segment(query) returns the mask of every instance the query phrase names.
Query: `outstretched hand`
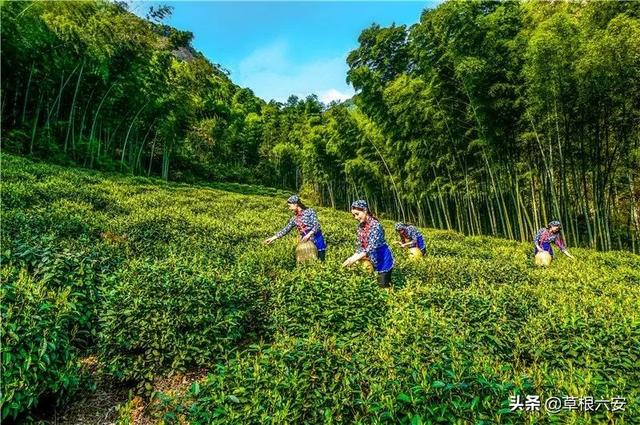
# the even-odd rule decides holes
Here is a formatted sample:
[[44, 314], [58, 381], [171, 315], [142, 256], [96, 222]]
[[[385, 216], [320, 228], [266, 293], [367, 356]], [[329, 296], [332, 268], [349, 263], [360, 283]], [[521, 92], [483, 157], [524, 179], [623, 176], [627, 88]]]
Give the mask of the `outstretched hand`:
[[263, 241], [263, 244], [268, 245], [270, 244], [278, 238], [274, 236], [271, 237]]
[[345, 267], [351, 266], [354, 262], [352, 259], [352, 257], [350, 257], [342, 263], [342, 266]]

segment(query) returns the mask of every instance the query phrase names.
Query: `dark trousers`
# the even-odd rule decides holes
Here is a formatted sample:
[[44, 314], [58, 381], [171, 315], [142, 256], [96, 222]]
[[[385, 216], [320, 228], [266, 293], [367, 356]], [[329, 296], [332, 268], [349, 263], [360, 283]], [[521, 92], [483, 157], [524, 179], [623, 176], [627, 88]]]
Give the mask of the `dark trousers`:
[[391, 286], [391, 277], [392, 269], [386, 272], [382, 272], [378, 273], [378, 283], [381, 288], [387, 288]]
[[323, 262], [325, 261], [326, 250], [320, 250], [322, 251], [318, 251], [318, 259]]

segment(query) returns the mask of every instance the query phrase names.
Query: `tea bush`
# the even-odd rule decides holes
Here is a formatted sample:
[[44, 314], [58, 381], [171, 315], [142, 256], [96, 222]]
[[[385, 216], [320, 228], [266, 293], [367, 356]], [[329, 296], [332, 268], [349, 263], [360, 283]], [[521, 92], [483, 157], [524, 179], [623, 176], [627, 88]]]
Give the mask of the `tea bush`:
[[183, 371], [189, 366], [208, 365], [227, 348], [235, 345], [245, 334], [244, 325], [246, 316], [253, 308], [254, 293], [247, 282], [234, 280], [232, 275], [219, 270], [202, 269], [198, 265], [179, 259], [169, 259], [160, 261], [134, 260], [126, 263], [121, 270], [114, 274], [102, 295], [104, 299], [100, 319], [101, 326], [99, 348], [107, 371], [118, 378], [148, 384], [158, 372]]
[[4, 250], [0, 256], [2, 263], [22, 270], [46, 288], [55, 291], [69, 291], [68, 299], [72, 302], [75, 308], [71, 316], [73, 325], [73, 345], [79, 347], [87, 347], [93, 344], [97, 335], [97, 323], [100, 300], [99, 295], [103, 277], [116, 269], [121, 261], [120, 256], [107, 246], [99, 244], [89, 248], [93, 241], [83, 235], [75, 241], [58, 240], [54, 235], [44, 235], [39, 238], [17, 239], [3, 243]]
[[160, 396], [166, 410], [163, 419], [172, 424], [181, 416], [185, 416], [190, 423], [301, 423], [348, 422], [354, 417], [352, 400], [359, 386], [358, 369], [348, 349], [332, 340], [323, 340], [318, 338], [300, 339], [284, 337], [270, 347], [252, 346], [243, 353], [231, 358], [225, 365], [218, 366], [204, 384], [194, 383], [187, 394], [176, 405], [176, 400]]
[[[293, 235], [265, 247], [260, 242], [284, 226], [290, 215], [285, 202], [288, 194], [256, 186], [225, 184], [190, 186], [151, 179], [62, 168], [3, 154], [2, 159], [2, 335], [3, 374], [2, 413], [5, 418], [22, 419], [34, 405], [76, 392], [83, 379], [76, 364], [85, 355], [97, 356], [99, 373], [133, 384], [152, 401], [146, 412], [156, 421], [194, 423], [566, 423], [571, 424], [640, 423], [640, 256], [624, 252], [601, 252], [572, 248], [576, 261], [559, 256], [548, 269], [533, 267], [531, 244], [488, 237], [469, 237], [453, 232], [422, 228], [428, 255], [416, 261], [392, 244], [395, 261], [392, 291], [379, 290], [374, 277], [357, 268], [343, 269], [340, 263], [355, 251], [356, 221], [346, 212], [317, 207], [328, 247], [326, 262], [295, 266]], [[628, 399], [625, 412], [558, 413], [509, 411], [510, 395], [565, 396]], [[208, 378], [191, 382], [189, 389], [158, 393], [155, 379], [193, 369], [207, 369]], [[396, 240], [392, 222], [382, 220], [389, 242]]]
[[530, 391], [532, 385], [527, 379], [518, 384], [506, 381], [488, 367], [474, 366], [470, 357], [458, 342], [452, 345], [450, 341], [434, 350], [428, 345], [420, 332], [432, 325], [434, 330], [443, 323], [434, 318], [430, 326], [424, 321], [403, 335], [389, 335], [378, 342], [369, 334], [350, 340], [313, 333], [304, 338], [281, 337], [268, 348], [257, 346], [251, 347], [220, 365], [202, 382], [195, 382], [186, 394], [174, 398], [159, 393], [155, 407], [156, 416], [169, 423], [177, 423], [181, 420], [191, 423], [439, 423], [492, 421], [508, 413], [499, 411], [501, 402], [508, 399], [509, 393]]
[[386, 295], [371, 283], [371, 277], [364, 272], [346, 276], [336, 267], [321, 268], [315, 265], [301, 267], [277, 280], [272, 286], [271, 311], [273, 332], [281, 332], [290, 335], [303, 336], [312, 331], [317, 330], [332, 335], [348, 338], [366, 331], [371, 328], [376, 329], [385, 326], [387, 305], [385, 301]]
[[3, 420], [13, 417], [36, 405], [42, 396], [52, 396], [58, 399], [73, 392], [79, 386], [80, 372], [72, 346], [74, 335], [71, 331], [73, 318], [77, 307], [70, 299], [70, 290], [57, 291], [49, 290], [43, 282], [32, 279], [27, 273], [8, 266], [3, 266], [1, 270], [0, 300], [2, 344], [2, 392], [0, 396]]

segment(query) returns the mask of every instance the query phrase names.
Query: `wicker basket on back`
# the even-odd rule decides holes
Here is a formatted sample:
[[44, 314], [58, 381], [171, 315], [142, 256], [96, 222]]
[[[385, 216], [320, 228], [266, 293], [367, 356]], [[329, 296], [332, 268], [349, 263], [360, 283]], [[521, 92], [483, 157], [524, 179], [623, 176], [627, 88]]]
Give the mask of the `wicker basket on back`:
[[370, 273], [374, 272], [374, 268], [373, 265], [370, 260], [366, 257], [357, 262], [360, 263], [361, 268], [366, 271]]
[[550, 265], [552, 260], [552, 257], [549, 252], [545, 251], [541, 251], [536, 254], [534, 261], [537, 267], [538, 266], [546, 267]]
[[296, 248], [296, 259], [297, 263], [303, 263], [314, 260], [318, 258], [318, 251], [314, 243], [310, 240], [305, 242], [299, 242]]
[[410, 258], [417, 259], [422, 257], [423, 255], [422, 251], [418, 248], [416, 247], [414, 247], [409, 249]]

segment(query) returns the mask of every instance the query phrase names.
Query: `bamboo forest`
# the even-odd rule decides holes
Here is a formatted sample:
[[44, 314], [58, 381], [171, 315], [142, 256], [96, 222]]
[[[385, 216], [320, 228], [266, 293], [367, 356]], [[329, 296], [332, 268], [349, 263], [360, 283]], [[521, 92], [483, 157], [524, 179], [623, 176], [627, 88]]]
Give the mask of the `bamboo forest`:
[[[2, 423], [95, 424], [640, 424], [640, 1], [439, 1], [421, 8], [410, 23], [374, 23], [360, 28], [341, 64], [347, 71], [340, 77], [355, 93], [347, 99], [323, 101], [318, 94], [266, 100], [216, 58], [195, 48], [199, 33], [169, 25], [183, 2], [0, 0], [1, 213], [0, 290], [2, 382], [0, 401]], [[308, 243], [315, 261], [301, 262], [296, 244]], [[546, 401], [557, 398], [566, 409], [552, 413]], [[372, 2], [355, 2], [351, 7], [372, 8]], [[193, 11], [213, 2], [192, 2]]]

